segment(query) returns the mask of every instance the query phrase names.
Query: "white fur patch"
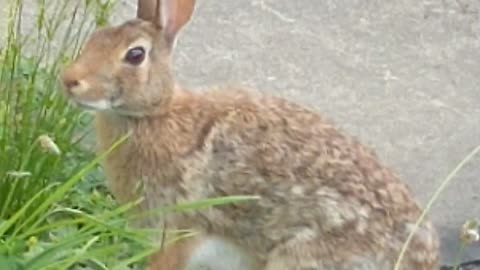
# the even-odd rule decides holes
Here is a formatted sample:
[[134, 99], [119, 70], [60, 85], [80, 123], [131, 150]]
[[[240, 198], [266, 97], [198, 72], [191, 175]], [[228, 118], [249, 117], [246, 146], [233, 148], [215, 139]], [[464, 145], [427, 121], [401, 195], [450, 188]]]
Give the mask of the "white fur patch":
[[216, 270], [223, 270], [227, 269], [232, 270], [253, 270], [257, 269], [253, 260], [245, 252], [235, 245], [218, 237], [210, 237], [198, 246], [189, 259], [186, 270], [197, 270], [201, 269]]
[[[152, 47], [152, 43], [149, 39], [145, 38], [141, 37], [143, 38], [140, 38], [131, 43], [130, 44], [127, 50], [137, 47], [141, 46], [142, 47], [146, 49], [144, 50], [150, 51]], [[126, 51], [125, 52], [126, 54]]]
[[291, 189], [292, 194], [300, 196], [303, 196], [304, 194], [304, 188], [302, 186], [298, 185], [294, 185]]
[[78, 101], [76, 102], [80, 104], [79, 105], [92, 109], [97, 110], [108, 110], [112, 108], [112, 104], [108, 100], [102, 99], [98, 100], [90, 101]]

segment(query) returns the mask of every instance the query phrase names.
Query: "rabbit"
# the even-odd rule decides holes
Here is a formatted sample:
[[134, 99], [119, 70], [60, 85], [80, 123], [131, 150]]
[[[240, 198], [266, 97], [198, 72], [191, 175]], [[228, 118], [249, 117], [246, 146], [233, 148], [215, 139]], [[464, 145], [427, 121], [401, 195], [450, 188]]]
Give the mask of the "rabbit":
[[[196, 211], [172, 213], [161, 217], [151, 218], [140, 226], [160, 228], [164, 225], [170, 230], [195, 230], [196, 235], [165, 246], [150, 258], [150, 270], [184, 270], [189, 269], [230, 270], [392, 270], [402, 246], [422, 211], [411, 190], [394, 171], [382, 164], [374, 150], [364, 145], [356, 138], [346, 134], [315, 110], [280, 97], [245, 87], [210, 87], [199, 92], [183, 88], [175, 79], [170, 61], [180, 32], [191, 21], [195, 8], [195, 0], [138, 0], [137, 17], [116, 26], [106, 26], [93, 32], [78, 55], [63, 71], [62, 80], [67, 98], [76, 105], [94, 112], [98, 149], [103, 152], [124, 135], [130, 134], [127, 140], [110, 154], [102, 164], [109, 188], [118, 202], [124, 203], [144, 197], [139, 209], [143, 210], [229, 195], [251, 195], [259, 198]], [[426, 218], [415, 233], [401, 264], [403, 270], [439, 270], [439, 240], [432, 222]]]

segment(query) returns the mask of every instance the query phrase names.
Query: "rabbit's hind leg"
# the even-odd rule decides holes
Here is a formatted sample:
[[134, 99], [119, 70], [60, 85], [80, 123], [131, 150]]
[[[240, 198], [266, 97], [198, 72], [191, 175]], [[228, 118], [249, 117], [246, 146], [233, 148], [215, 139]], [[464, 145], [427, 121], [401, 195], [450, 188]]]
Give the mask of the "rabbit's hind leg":
[[318, 237], [314, 231], [308, 230], [307, 231], [275, 247], [270, 253], [267, 258], [267, 262], [263, 270], [381, 270], [392, 269], [392, 265], [385, 259], [387, 255], [380, 252], [376, 253], [368, 250], [368, 245], [361, 247], [358, 243], [347, 241], [348, 239], [340, 236], [328, 237]]
[[261, 268], [255, 257], [248, 253], [243, 249], [231, 242], [223, 238], [214, 236], [199, 236], [181, 240], [169, 246], [151, 258], [149, 270], [260, 270]]
[[148, 270], [185, 270], [190, 257], [193, 252], [201, 245], [202, 239], [199, 237], [191, 237], [185, 239], [179, 240], [172, 244], [167, 245], [161, 250], [157, 252], [149, 258], [149, 263]]

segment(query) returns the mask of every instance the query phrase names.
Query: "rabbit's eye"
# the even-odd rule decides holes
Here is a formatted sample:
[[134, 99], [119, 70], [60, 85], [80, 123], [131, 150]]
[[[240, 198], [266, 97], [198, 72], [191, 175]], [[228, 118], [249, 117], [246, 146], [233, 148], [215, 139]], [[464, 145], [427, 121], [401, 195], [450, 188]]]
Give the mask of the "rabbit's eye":
[[125, 58], [125, 61], [132, 65], [138, 65], [142, 63], [145, 58], [145, 49], [142, 47], [135, 47], [127, 51]]

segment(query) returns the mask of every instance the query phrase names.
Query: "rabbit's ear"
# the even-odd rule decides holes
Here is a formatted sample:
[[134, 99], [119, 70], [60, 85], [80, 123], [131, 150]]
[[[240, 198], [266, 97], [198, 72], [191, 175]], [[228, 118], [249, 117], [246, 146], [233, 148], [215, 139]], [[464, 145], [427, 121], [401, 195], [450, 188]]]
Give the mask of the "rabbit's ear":
[[155, 20], [157, 25], [161, 26], [166, 39], [170, 45], [174, 44], [176, 37], [178, 33], [186, 23], [190, 20], [194, 10], [195, 6], [195, 0], [157, 0], [159, 5], [156, 7], [160, 9], [158, 13], [156, 11]]
[[137, 14], [137, 18], [152, 22], [160, 29], [162, 29], [166, 39], [170, 45], [174, 44], [177, 34], [181, 29], [190, 19], [193, 13], [195, 6], [195, 0], [138, 0]]
[[158, 1], [156, 0], [138, 0], [137, 13], [137, 18], [142, 19], [146, 21], [154, 22], [156, 15], [156, 11], [158, 7]]

